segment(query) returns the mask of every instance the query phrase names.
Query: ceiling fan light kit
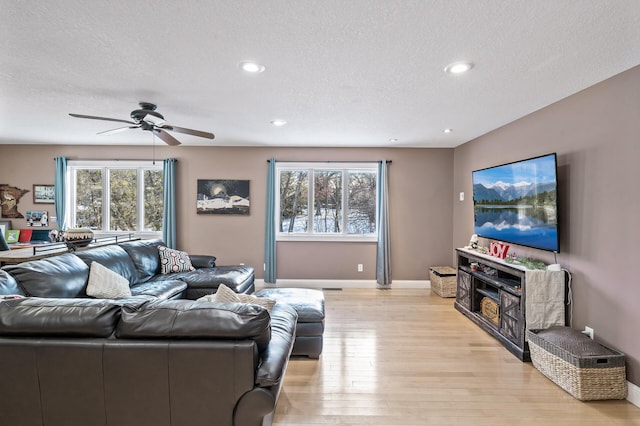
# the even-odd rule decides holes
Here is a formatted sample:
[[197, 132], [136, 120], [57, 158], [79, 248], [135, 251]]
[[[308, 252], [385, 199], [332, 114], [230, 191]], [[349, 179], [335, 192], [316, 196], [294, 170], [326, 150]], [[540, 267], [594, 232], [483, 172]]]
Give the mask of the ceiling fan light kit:
[[182, 143], [166, 131], [171, 131], [211, 139], [215, 137], [213, 133], [165, 124], [166, 122], [163, 115], [156, 111], [157, 107], [155, 104], [147, 102], [139, 102], [140, 109], [135, 110], [130, 113], [130, 116], [133, 121], [125, 120], [121, 119], [70, 113], [69, 115], [73, 117], [78, 118], [120, 122], [130, 124], [127, 126], [101, 132], [97, 134], [113, 134], [132, 129], [140, 129], [150, 131], [157, 136], [167, 144], [174, 146]]

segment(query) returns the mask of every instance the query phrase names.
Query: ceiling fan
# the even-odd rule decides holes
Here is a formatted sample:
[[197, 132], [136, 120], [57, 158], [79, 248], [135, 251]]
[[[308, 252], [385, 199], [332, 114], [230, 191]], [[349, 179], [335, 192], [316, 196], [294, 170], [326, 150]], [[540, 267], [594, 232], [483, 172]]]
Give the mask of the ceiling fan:
[[156, 111], [157, 105], [146, 102], [139, 102], [140, 109], [135, 110], [130, 113], [132, 121], [128, 120], [112, 118], [69, 113], [71, 117], [90, 119], [119, 122], [130, 124], [127, 126], [100, 132], [97, 134], [111, 134], [132, 129], [139, 129], [150, 131], [161, 139], [167, 144], [174, 146], [182, 143], [166, 131], [172, 131], [210, 139], [214, 139], [214, 134], [208, 132], [190, 129], [166, 124], [163, 115]]

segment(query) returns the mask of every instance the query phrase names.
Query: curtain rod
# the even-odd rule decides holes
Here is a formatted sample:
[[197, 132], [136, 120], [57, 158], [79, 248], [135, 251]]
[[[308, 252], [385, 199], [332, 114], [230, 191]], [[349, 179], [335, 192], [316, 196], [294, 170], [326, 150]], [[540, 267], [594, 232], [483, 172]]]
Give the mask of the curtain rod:
[[[72, 160], [67, 158], [68, 161], [120, 161], [162, 161], [165, 159], [74, 159]], [[176, 159], [174, 159], [175, 162], [179, 161]], [[54, 160], [55, 162], [55, 157]]]
[[[287, 163], [376, 163], [380, 160], [364, 161], [345, 161], [347, 160], [341, 161], [328, 161], [330, 160], [324, 161], [303, 161], [305, 160], [293, 161], [294, 160], [289, 161], [275, 160], [276, 162]], [[387, 165], [388, 164], [392, 163], [392, 160], [386, 160]], [[267, 159], [266, 161], [268, 162], [271, 160]]]

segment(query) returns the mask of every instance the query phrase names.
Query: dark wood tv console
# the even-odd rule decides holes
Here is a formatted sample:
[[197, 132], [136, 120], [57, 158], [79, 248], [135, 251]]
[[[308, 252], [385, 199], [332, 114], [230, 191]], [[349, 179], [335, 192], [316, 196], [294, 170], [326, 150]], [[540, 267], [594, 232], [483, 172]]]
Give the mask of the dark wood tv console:
[[[530, 361], [529, 347], [525, 339], [526, 316], [527, 276], [528, 269], [522, 266], [509, 264], [500, 259], [488, 256], [476, 251], [461, 248], [456, 250], [457, 254], [457, 286], [455, 308], [488, 333], [497, 339], [512, 353], [522, 361]], [[564, 286], [564, 272], [558, 270], [556, 274], [562, 274], [562, 290], [555, 293], [561, 293], [562, 300], [557, 300], [562, 307], [562, 326], [566, 322], [564, 310], [566, 294]], [[497, 318], [482, 312], [482, 303], [492, 305], [492, 301], [497, 308]], [[477, 270], [472, 270], [472, 263], [480, 264]], [[539, 282], [535, 285], [546, 285]]]

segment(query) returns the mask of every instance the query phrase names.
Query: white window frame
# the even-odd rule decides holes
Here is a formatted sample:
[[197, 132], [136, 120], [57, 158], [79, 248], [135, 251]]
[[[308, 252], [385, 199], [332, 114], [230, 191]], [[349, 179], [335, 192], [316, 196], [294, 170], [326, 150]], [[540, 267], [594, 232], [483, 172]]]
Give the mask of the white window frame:
[[[345, 177], [347, 172], [352, 171], [372, 172], [376, 174], [377, 185], [379, 185], [378, 162], [328, 162], [324, 163], [310, 162], [276, 162], [274, 181], [276, 198], [274, 215], [276, 234], [276, 241], [324, 241], [357, 242], [376, 242], [378, 237], [377, 220], [379, 213], [376, 199], [376, 229], [374, 233], [366, 234], [348, 234], [347, 224], [348, 216], [348, 181]], [[342, 204], [343, 211], [341, 233], [317, 233], [313, 232], [314, 198], [314, 179], [313, 170], [321, 171], [326, 170], [334, 171], [339, 170], [343, 172]], [[307, 233], [292, 233], [279, 231], [280, 207], [280, 181], [281, 171], [304, 170], [308, 171], [308, 222]], [[377, 198], [377, 191], [375, 197]]]
[[145, 170], [156, 170], [163, 171], [163, 163], [144, 160], [70, 160], [67, 165], [67, 181], [69, 183], [66, 189], [66, 222], [72, 226], [76, 223], [76, 173], [78, 170], [95, 169], [103, 169], [102, 191], [103, 195], [103, 206], [102, 219], [104, 230], [94, 230], [94, 235], [97, 237], [108, 235], [125, 235], [132, 234], [137, 237], [145, 239], [150, 238], [162, 238], [162, 231], [138, 231], [144, 228], [144, 197], [141, 196], [137, 197], [137, 222], [136, 226], [138, 230], [134, 231], [112, 231], [108, 230], [110, 222], [109, 205], [110, 205], [109, 176], [110, 170], [125, 169], [135, 169], [137, 173], [138, 194], [144, 194], [144, 182], [143, 175]]

